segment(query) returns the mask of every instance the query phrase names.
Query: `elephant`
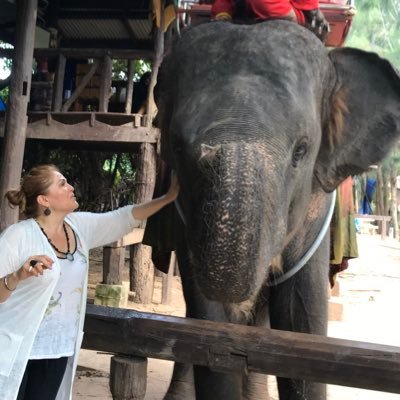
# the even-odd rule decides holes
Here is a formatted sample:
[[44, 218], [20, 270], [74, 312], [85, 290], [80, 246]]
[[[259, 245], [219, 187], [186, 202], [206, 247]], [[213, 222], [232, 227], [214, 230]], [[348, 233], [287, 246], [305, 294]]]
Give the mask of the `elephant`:
[[[181, 189], [176, 204], [178, 211], [175, 226], [177, 253], [188, 317], [322, 335], [327, 335], [329, 236], [323, 228], [329, 222], [335, 188], [349, 176], [359, 174], [384, 157], [400, 135], [400, 75], [389, 62], [375, 54], [351, 48], [327, 49], [308, 29], [287, 21], [273, 20], [250, 25], [211, 21], [188, 29], [171, 45], [159, 70], [155, 94], [158, 110], [157, 123], [161, 131], [161, 156], [177, 175]], [[177, 364], [165, 399], [232, 400], [268, 399], [266, 375], [225, 373], [202, 366]], [[326, 398], [325, 384], [277, 377], [280, 400], [322, 400]], [[314, 248], [300, 269], [297, 263]]]

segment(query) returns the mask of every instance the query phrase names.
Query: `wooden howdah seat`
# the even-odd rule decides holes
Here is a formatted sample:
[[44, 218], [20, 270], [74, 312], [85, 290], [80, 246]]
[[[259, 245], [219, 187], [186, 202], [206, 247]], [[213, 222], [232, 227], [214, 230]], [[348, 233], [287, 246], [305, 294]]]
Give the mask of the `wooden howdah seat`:
[[[349, 32], [351, 25], [353, 16], [355, 15], [355, 8], [352, 0], [322, 0], [320, 3], [320, 9], [324, 14], [330, 25], [330, 32], [325, 43], [326, 47], [342, 47]], [[181, 16], [180, 20], [185, 24], [189, 23], [195, 25], [206, 21], [210, 19], [211, 4], [201, 4], [191, 1], [184, 2], [182, 7], [178, 9], [178, 12]]]

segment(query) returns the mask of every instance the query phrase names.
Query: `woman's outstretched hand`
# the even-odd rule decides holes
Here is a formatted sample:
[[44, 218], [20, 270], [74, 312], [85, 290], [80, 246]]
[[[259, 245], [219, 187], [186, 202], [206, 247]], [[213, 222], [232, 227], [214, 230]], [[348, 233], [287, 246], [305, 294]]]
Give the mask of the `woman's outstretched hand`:
[[157, 212], [162, 208], [176, 199], [179, 193], [179, 184], [177, 178], [173, 172], [171, 178], [171, 183], [169, 188], [166, 194], [160, 197], [154, 199], [148, 202], [136, 205], [132, 210], [133, 217], [138, 220], [144, 220], [148, 218]]

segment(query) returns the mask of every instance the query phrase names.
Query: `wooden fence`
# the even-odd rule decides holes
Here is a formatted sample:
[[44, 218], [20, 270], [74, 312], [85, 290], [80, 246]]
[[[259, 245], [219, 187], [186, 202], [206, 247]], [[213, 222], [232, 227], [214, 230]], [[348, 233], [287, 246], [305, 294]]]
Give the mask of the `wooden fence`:
[[[88, 305], [85, 326], [84, 348], [124, 355], [155, 358], [206, 366], [219, 371], [251, 371], [280, 376], [387, 392], [400, 393], [400, 348], [392, 346], [367, 343], [327, 337], [252, 327], [139, 312], [131, 310]], [[146, 380], [145, 371], [140, 379]], [[115, 377], [111, 372], [111, 380], [116, 381]], [[130, 384], [126, 380], [122, 386]], [[119, 399], [118, 395], [114, 395], [114, 399]]]

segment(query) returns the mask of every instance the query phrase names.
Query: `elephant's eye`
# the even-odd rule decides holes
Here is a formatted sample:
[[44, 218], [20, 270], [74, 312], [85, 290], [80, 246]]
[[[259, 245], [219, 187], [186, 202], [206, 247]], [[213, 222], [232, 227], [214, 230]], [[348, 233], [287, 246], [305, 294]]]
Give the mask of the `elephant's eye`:
[[292, 163], [293, 167], [297, 167], [298, 162], [302, 160], [306, 154], [308, 149], [308, 144], [305, 142], [301, 142], [301, 143], [297, 145], [293, 153], [292, 158]]

